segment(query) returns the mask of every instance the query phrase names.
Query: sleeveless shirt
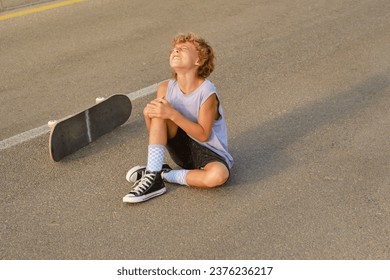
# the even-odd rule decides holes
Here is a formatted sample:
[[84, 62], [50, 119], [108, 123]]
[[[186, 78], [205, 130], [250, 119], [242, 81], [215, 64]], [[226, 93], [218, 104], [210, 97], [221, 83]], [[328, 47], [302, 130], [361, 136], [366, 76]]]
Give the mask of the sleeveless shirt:
[[197, 123], [200, 109], [204, 103], [211, 95], [215, 94], [219, 102], [218, 111], [220, 116], [218, 120], [214, 120], [210, 137], [207, 141], [201, 142], [188, 135], [190, 137], [197, 142], [223, 157], [230, 168], [233, 166], [233, 159], [228, 150], [227, 133], [227, 129], [219, 96], [214, 85], [210, 81], [206, 79], [194, 92], [186, 94], [182, 92], [176, 80], [170, 80], [168, 86], [166, 97], [167, 101], [179, 112], [188, 119], [193, 122]]

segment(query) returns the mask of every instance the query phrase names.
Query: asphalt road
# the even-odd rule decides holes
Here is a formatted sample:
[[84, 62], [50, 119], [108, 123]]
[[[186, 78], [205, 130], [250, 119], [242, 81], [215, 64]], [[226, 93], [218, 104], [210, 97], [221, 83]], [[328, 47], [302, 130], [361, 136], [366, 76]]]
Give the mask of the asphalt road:
[[168, 194], [142, 204], [124, 205], [121, 198], [131, 189], [124, 177], [128, 168], [146, 161], [147, 136], [141, 112], [151, 96], [135, 100], [133, 113], [128, 123], [59, 163], [51, 162], [48, 155], [48, 134], [0, 151], [0, 259], [390, 259], [390, 2], [386, 0], [206, 1], [145, 1], [93, 0], [0, 22], [0, 140], [5, 139], [45, 124], [48, 120], [63, 117], [93, 104], [95, 97], [135, 91], [170, 77], [168, 56], [171, 38], [178, 32], [192, 31], [201, 34], [214, 46], [217, 56], [217, 67], [211, 78], [221, 95], [229, 130], [229, 146], [235, 160], [231, 181], [220, 189], [206, 190], [168, 185]]

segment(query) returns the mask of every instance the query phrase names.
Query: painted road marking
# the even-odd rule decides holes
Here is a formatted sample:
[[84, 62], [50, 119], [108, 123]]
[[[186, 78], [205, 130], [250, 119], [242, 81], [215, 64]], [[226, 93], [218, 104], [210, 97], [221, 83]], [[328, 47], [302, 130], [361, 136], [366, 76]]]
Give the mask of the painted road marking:
[[85, 1], [87, 0], [65, 0], [60, 2], [56, 3], [49, 4], [42, 6], [27, 9], [15, 12], [12, 12], [8, 14], [2, 15], [0, 15], [0, 21], [3, 20], [7, 20], [13, 18], [27, 15], [31, 14], [45, 11], [69, 5]]
[[[7, 149], [22, 143], [33, 139], [43, 135], [51, 131], [47, 124], [41, 126], [19, 134], [9, 138], [0, 141], [0, 151]], [[151, 94], [157, 91], [157, 86], [158, 88], [159, 83], [157, 83], [152, 85], [134, 92], [126, 94], [132, 102], [137, 99]]]
[[46, 133], [50, 130], [49, 129], [47, 125], [45, 125], [22, 133], [9, 138], [1, 141], [0, 144], [0, 150], [3, 150], [19, 144], [33, 139]]

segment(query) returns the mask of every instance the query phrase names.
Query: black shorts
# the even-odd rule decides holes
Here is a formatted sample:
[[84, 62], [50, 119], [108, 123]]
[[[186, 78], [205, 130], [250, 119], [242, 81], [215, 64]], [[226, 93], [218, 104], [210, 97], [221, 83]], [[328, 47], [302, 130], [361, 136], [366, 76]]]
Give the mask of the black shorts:
[[229, 167], [223, 157], [204, 146], [203, 146], [191, 138], [180, 128], [178, 128], [175, 137], [169, 139], [167, 145], [167, 149], [173, 161], [178, 165], [184, 169], [201, 169], [209, 163], [214, 162], [220, 162], [224, 164], [229, 171]]

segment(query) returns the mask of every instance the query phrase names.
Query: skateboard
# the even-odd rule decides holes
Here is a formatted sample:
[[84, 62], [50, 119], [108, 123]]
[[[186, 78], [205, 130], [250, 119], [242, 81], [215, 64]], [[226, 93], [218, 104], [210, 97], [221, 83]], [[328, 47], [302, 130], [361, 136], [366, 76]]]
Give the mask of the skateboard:
[[130, 117], [132, 109], [132, 104], [130, 100], [126, 95], [120, 94], [116, 94], [106, 98], [97, 98], [95, 105], [83, 111], [60, 120], [56, 121], [49, 121], [48, 125], [51, 129], [49, 141], [49, 151], [51, 159], [56, 162], [84, 147], [101, 136], [113, 130], [126, 122]]

